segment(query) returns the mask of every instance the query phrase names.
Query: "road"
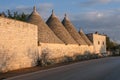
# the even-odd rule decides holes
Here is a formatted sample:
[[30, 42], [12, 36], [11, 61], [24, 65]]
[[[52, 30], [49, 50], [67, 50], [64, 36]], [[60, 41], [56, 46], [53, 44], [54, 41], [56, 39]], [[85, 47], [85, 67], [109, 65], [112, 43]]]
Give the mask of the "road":
[[8, 80], [120, 80], [120, 57], [112, 57], [108, 58], [96, 59], [93, 60], [85, 61], [72, 64], [68, 65], [55, 68], [41, 71], [36, 72], [27, 74], [25, 75], [18, 76], [7, 79]]

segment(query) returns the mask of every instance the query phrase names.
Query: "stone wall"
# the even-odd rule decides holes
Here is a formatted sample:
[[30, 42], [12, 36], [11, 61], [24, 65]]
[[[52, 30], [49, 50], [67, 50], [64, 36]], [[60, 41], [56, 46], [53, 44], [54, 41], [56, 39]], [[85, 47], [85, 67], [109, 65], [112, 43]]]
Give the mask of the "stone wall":
[[66, 56], [71, 57], [75, 55], [80, 55], [88, 53], [94, 53], [93, 50], [94, 52], [93, 47], [94, 46], [80, 45], [81, 46], [72, 44], [67, 45], [63, 44], [52, 44], [44, 43], [40, 43], [40, 46], [38, 47], [40, 56], [44, 55], [45, 53], [48, 59], [55, 59], [60, 58]]
[[[57, 44], [43, 43], [39, 43], [39, 47], [38, 44], [38, 33], [37, 26], [30, 24], [14, 20], [0, 17], [0, 72], [4, 72], [18, 69], [30, 67], [36, 66], [39, 59], [42, 59], [43, 56], [47, 56], [47, 59], [56, 59], [67, 56], [68, 57], [73, 57], [75, 55], [80, 55], [90, 53], [94, 53], [94, 49], [92, 44], [91, 46], [86, 45], [68, 44], [69, 45], [61, 44]], [[55, 62], [59, 62], [59, 59], [58, 61]]]
[[0, 16], [0, 72], [4, 72], [8, 71], [22, 68], [31, 67], [36, 65], [36, 59], [38, 55], [37, 52], [37, 26], [30, 24], [14, 20], [5, 18], [1, 18]]

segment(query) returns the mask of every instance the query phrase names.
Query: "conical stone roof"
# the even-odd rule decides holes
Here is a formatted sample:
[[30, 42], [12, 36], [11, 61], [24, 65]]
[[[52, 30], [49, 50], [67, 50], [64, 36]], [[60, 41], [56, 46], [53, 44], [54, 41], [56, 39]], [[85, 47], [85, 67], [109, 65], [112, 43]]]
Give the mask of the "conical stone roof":
[[88, 45], [92, 45], [92, 43], [84, 33], [82, 29], [80, 29], [79, 33], [81, 37], [82, 35], [82, 37], [86, 42]]
[[33, 11], [29, 17], [28, 16], [27, 22], [34, 24], [38, 26], [38, 41], [44, 43], [63, 43], [54, 33], [47, 25], [42, 19], [39, 14], [36, 10], [35, 6], [33, 9]]
[[72, 37], [69, 33], [64, 27], [60, 21], [55, 15], [52, 10], [52, 14], [49, 18], [46, 23], [47, 23], [47, 24], [59, 38], [66, 44], [77, 44], [77, 43]]
[[0, 12], [0, 17], [6, 17], [5, 13], [3, 11], [1, 14]]
[[79, 45], [87, 45], [87, 44], [79, 34], [76, 29], [67, 17], [66, 13], [65, 16], [62, 22], [62, 23], [69, 33], [73, 38]]

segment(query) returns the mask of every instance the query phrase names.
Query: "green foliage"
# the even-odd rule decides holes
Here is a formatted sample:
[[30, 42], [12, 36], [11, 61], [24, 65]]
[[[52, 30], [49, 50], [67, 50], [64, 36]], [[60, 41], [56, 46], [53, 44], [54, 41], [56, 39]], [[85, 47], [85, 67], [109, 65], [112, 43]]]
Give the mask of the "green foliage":
[[26, 20], [29, 15], [30, 14], [25, 14], [24, 12], [20, 13], [16, 12], [18, 11], [13, 12], [9, 10], [7, 12], [7, 17], [13, 19], [19, 20], [22, 21], [26, 21]]
[[82, 55], [80, 54], [72, 56], [64, 56], [59, 59], [60, 58], [56, 59], [49, 59], [47, 58], [48, 54], [44, 53], [42, 55], [41, 62], [41, 66], [45, 66], [52, 65], [59, 63], [68, 63], [72, 62], [79, 61], [87, 60], [100, 58], [98, 54], [84, 54]]
[[77, 61], [86, 60], [95, 59], [99, 58], [99, 55], [97, 54], [86, 54], [88, 55], [85, 54], [83, 55], [75, 55], [75, 60]]
[[110, 40], [110, 39], [107, 35], [106, 40], [107, 50], [111, 50], [115, 48], [118, 44]]
[[74, 61], [72, 57], [66, 56], [64, 56], [64, 61], [65, 63], [69, 62], [73, 62]]

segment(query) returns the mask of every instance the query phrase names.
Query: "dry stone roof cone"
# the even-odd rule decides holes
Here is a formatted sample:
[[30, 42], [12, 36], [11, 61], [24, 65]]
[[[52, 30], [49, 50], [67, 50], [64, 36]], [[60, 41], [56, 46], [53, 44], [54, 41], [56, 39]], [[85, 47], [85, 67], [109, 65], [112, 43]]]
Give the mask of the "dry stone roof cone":
[[77, 43], [72, 37], [62, 24], [60, 21], [55, 15], [52, 9], [52, 14], [51, 15], [47, 21], [46, 24], [47, 22], [47, 24], [59, 38], [66, 44], [77, 44]]
[[1, 14], [0, 12], [0, 17], [6, 17], [6, 15], [3, 11]]
[[29, 17], [28, 16], [27, 22], [34, 24], [38, 26], [38, 41], [44, 43], [60, 43], [64, 44], [54, 33], [47, 25], [42, 19], [39, 14], [36, 10], [36, 8], [34, 5], [33, 11]]
[[65, 15], [65, 16], [62, 22], [62, 23], [69, 33], [73, 38], [79, 45], [87, 45], [87, 44], [82, 37], [83, 36], [80, 36], [78, 32], [74, 26], [68, 18], [66, 14]]
[[82, 29], [80, 29], [79, 32], [80, 36], [82, 36], [82, 37], [86, 42], [88, 45], [92, 45], [92, 43], [84, 33]]

